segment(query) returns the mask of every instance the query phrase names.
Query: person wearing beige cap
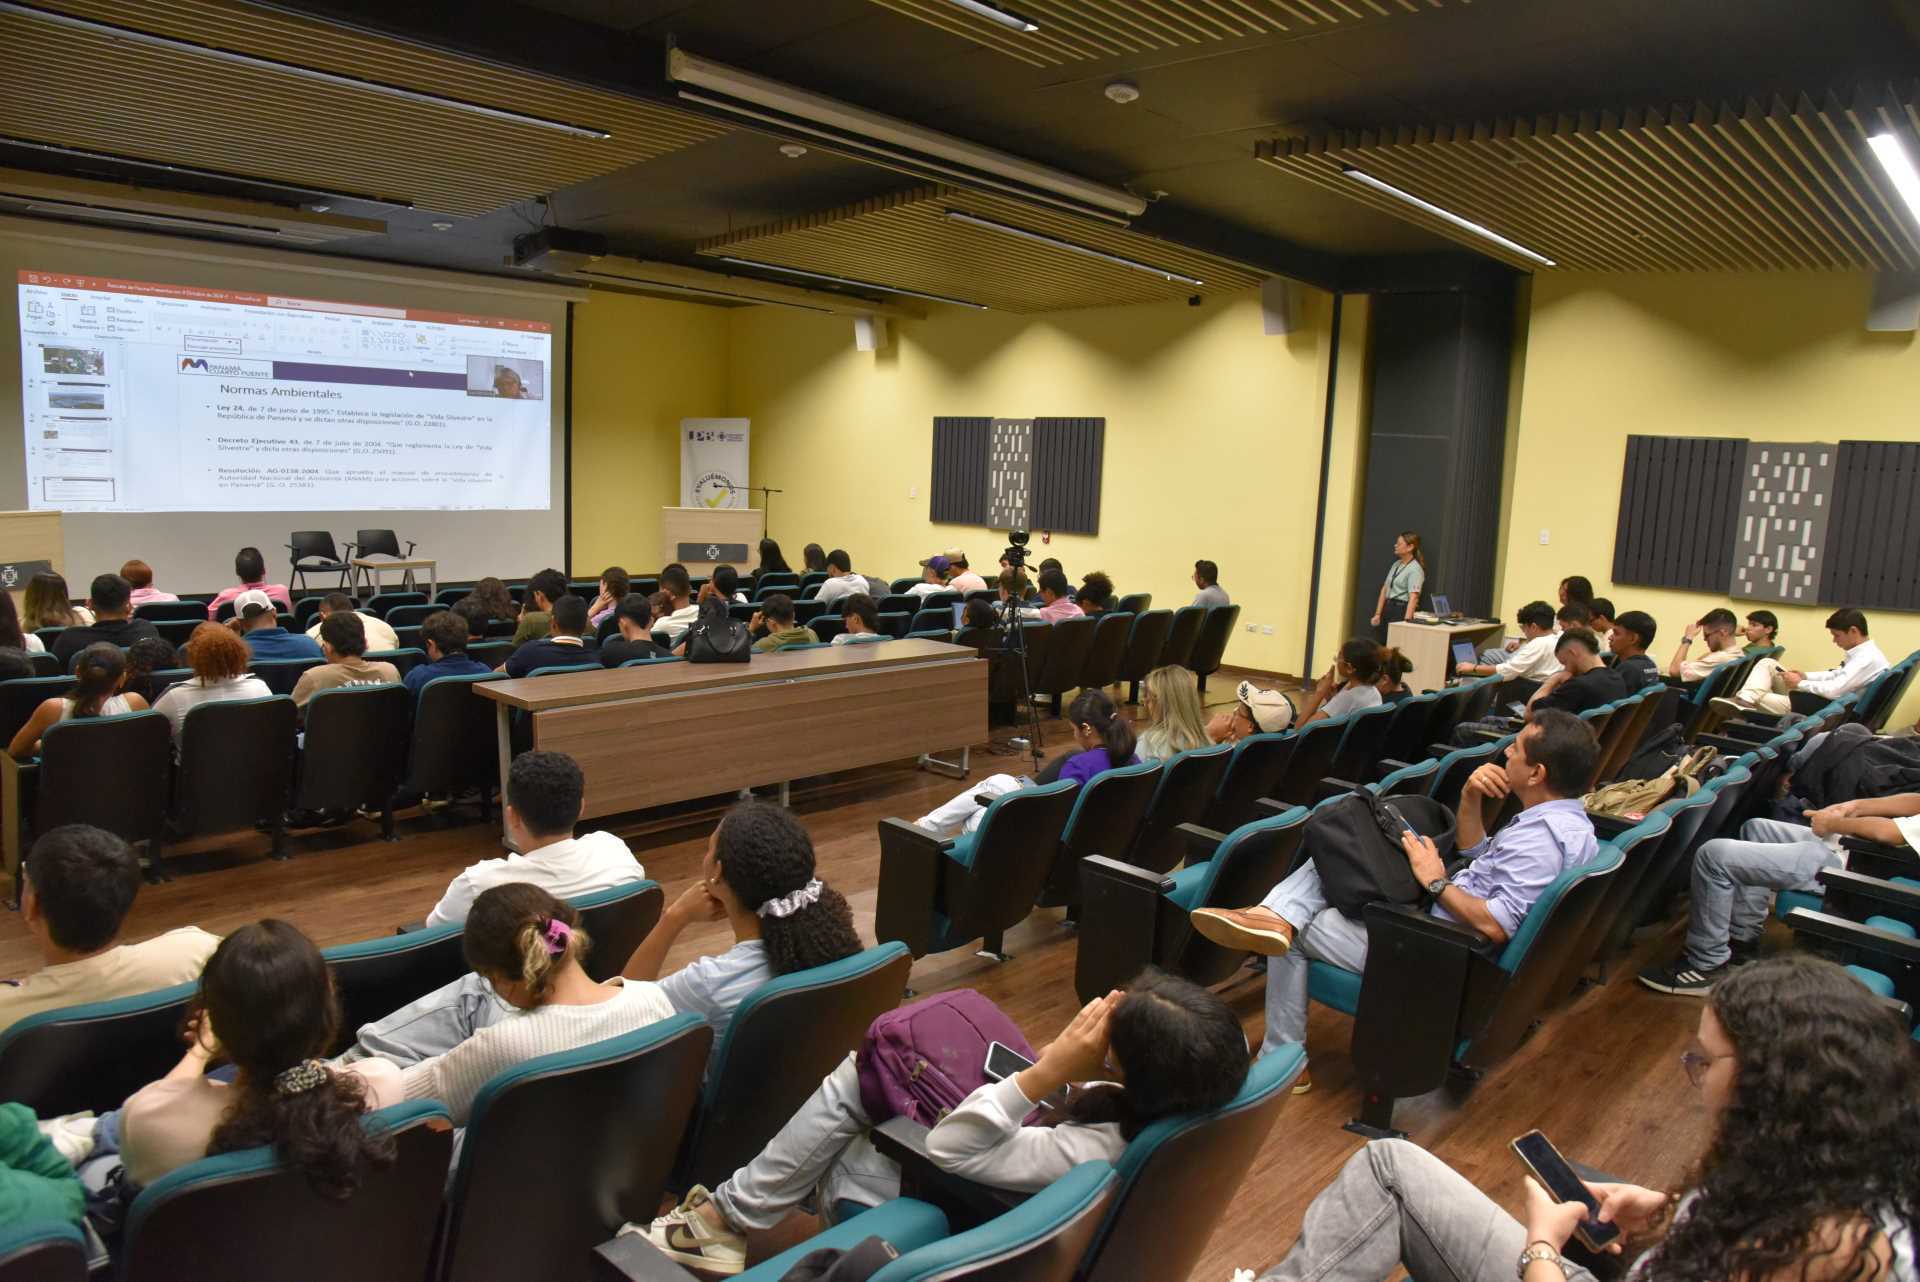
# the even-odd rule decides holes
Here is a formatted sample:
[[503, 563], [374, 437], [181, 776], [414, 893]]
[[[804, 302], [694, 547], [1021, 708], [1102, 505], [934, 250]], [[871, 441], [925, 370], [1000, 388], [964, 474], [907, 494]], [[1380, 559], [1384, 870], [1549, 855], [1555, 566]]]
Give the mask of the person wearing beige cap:
[[1236, 689], [1236, 701], [1232, 707], [1216, 715], [1207, 724], [1208, 737], [1216, 744], [1234, 743], [1254, 733], [1277, 733], [1287, 730], [1293, 724], [1295, 709], [1289, 697], [1282, 691], [1260, 689], [1248, 681], [1242, 681]]
[[951, 574], [947, 584], [948, 590], [961, 592], [982, 591], [988, 590], [984, 579], [971, 571], [965, 552], [959, 548], [949, 548], [943, 554], [949, 563]]

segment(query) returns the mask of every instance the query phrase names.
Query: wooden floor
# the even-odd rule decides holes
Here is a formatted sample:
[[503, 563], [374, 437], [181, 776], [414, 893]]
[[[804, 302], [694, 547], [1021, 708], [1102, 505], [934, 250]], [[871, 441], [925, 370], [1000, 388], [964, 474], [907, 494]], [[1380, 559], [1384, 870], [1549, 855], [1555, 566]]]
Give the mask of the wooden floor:
[[[1507, 1143], [1535, 1125], [1578, 1160], [1654, 1187], [1669, 1185], [1706, 1143], [1707, 1127], [1677, 1062], [1698, 1019], [1699, 1001], [1656, 994], [1632, 981], [1632, 967], [1620, 966], [1610, 983], [1581, 995], [1463, 1098], [1444, 1090], [1400, 1104], [1398, 1125], [1510, 1208], [1521, 1205], [1520, 1175]], [[294, 839], [291, 861], [269, 861], [264, 840], [240, 839], [212, 850], [169, 852], [176, 881], [144, 889], [129, 922], [129, 939], [192, 923], [219, 933], [268, 915], [289, 919], [325, 946], [391, 932], [396, 924], [422, 917], [454, 873], [472, 861], [498, 854], [497, 833], [467, 811], [456, 821], [421, 815], [402, 820], [398, 843], [383, 843], [365, 822]], [[1308, 1026], [1315, 1088], [1287, 1104], [1245, 1184], [1219, 1221], [1193, 1279], [1226, 1282], [1235, 1267], [1263, 1268], [1281, 1257], [1295, 1238], [1305, 1206], [1363, 1141], [1340, 1128], [1358, 1109], [1347, 1046], [1351, 1021], [1315, 1005]], [[915, 819], [963, 785], [901, 764], [794, 784], [791, 803], [814, 835], [821, 873], [851, 900], [863, 936], [871, 939], [878, 861], [876, 821], [891, 816]], [[1006, 936], [1012, 960], [1000, 965], [961, 951], [920, 960], [910, 982], [921, 993], [972, 986], [996, 1001], [1042, 1046], [1078, 1008], [1072, 984], [1075, 935], [1059, 924], [1060, 910], [1042, 910]], [[692, 879], [724, 799], [611, 822], [671, 898]], [[0, 915], [0, 976], [35, 970], [38, 957], [16, 914]], [[1261, 1030], [1261, 980], [1245, 973], [1224, 990], [1257, 1044]], [[690, 928], [669, 959], [670, 968], [731, 942], [723, 924]], [[972, 780], [1003, 770], [1020, 773], [1022, 759], [984, 747], [974, 750]], [[1047, 721], [1045, 739], [1056, 748], [1068, 737], [1063, 721]], [[1642, 939], [1632, 966], [1673, 940]], [[1229, 699], [1232, 682], [1216, 678], [1212, 699]], [[1188, 1217], [1184, 1208], [1168, 1207], [1170, 1232]]]

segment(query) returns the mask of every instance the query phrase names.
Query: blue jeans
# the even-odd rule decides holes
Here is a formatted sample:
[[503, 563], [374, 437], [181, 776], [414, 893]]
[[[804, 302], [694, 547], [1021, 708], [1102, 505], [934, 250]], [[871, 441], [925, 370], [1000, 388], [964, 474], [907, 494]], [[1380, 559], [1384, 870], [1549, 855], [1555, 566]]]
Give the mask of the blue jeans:
[[451, 1050], [479, 1031], [515, 1014], [515, 1008], [498, 997], [484, 977], [471, 973], [422, 997], [381, 1020], [360, 1027], [355, 1044], [339, 1057], [342, 1063], [377, 1055], [405, 1067]]
[[1691, 881], [1692, 896], [1685, 950], [1686, 958], [1698, 969], [1709, 970], [1727, 963], [1731, 955], [1730, 940], [1756, 940], [1763, 931], [1776, 891], [1789, 890], [1821, 893], [1817, 875], [1821, 869], [1841, 864], [1840, 856], [1802, 825], [1755, 818], [1743, 825], [1740, 839], [1717, 839], [1704, 843], [1696, 852]]
[[1294, 927], [1293, 945], [1284, 956], [1268, 959], [1262, 1056], [1283, 1046], [1304, 1043], [1308, 1006], [1309, 961], [1317, 959], [1356, 973], [1364, 972], [1368, 942], [1367, 928], [1328, 905], [1317, 869], [1310, 860], [1274, 888], [1261, 904]]

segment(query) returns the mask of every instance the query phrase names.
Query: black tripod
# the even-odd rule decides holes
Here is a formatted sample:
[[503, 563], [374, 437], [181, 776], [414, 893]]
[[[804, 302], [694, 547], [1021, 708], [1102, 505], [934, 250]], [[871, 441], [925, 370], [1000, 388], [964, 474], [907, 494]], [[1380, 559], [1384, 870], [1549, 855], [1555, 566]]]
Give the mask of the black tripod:
[[1040, 774], [1043, 759], [1040, 724], [1019, 614], [1019, 602], [1010, 592], [1001, 604], [999, 617], [996, 624], [1000, 632], [1002, 652], [1016, 662], [1021, 676], [1021, 691], [1026, 701], [1029, 733], [1027, 746], [1033, 757], [1035, 778]]

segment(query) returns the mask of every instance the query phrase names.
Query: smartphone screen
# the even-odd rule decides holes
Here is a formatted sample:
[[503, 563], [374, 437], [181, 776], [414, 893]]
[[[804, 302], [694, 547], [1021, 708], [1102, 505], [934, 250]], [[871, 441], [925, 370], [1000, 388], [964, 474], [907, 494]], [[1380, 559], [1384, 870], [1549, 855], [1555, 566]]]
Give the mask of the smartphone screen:
[[1589, 1218], [1576, 1227], [1576, 1234], [1590, 1247], [1601, 1250], [1621, 1235], [1618, 1225], [1598, 1222], [1599, 1202], [1541, 1131], [1534, 1130], [1514, 1140], [1511, 1147], [1557, 1202], [1581, 1202], [1589, 1209]]
[[1384, 804], [1383, 808], [1399, 823], [1401, 830], [1405, 833], [1416, 837], [1420, 835], [1396, 808], [1390, 804]]
[[1032, 1066], [1032, 1062], [1011, 1048], [997, 1042], [991, 1042], [984, 1068], [985, 1076], [994, 1081], [1005, 1080]]

